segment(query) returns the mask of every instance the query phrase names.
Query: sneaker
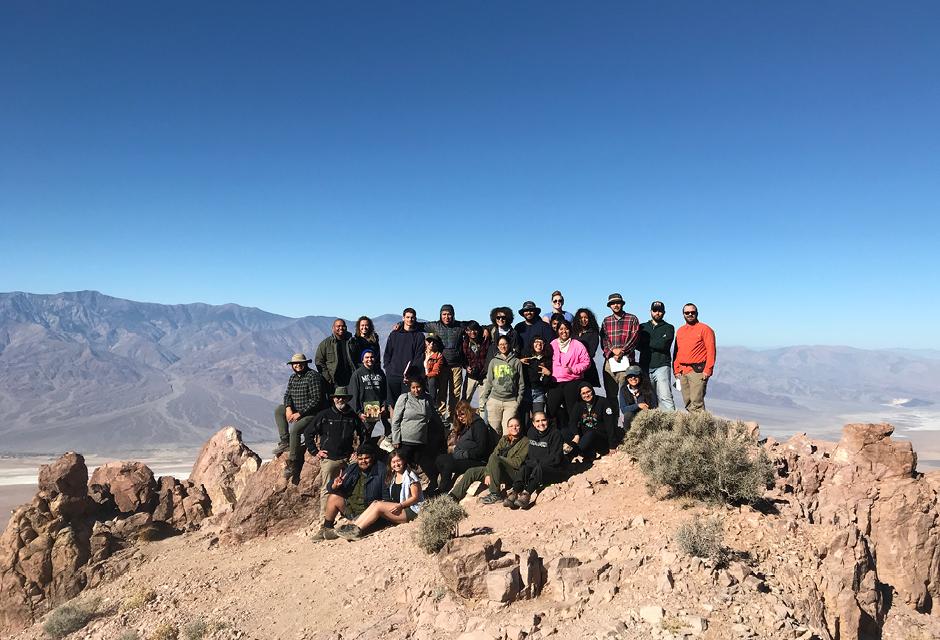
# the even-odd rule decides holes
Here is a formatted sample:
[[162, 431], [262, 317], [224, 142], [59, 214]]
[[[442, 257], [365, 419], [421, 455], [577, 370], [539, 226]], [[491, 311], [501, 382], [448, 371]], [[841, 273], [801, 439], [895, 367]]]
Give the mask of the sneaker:
[[494, 504], [499, 502], [503, 500], [503, 498], [499, 493], [488, 492], [485, 496], [481, 498], [481, 503], [487, 505]]
[[506, 507], [516, 509], [515, 501], [517, 496], [514, 490], [510, 490], [507, 494], [506, 498], [503, 502], [503, 506]]
[[294, 476], [295, 470], [295, 466], [294, 461], [288, 460], [284, 467], [283, 474], [284, 478], [290, 478]]
[[350, 541], [359, 539], [363, 535], [361, 530], [356, 524], [348, 524], [341, 527], [335, 532], [338, 536]]
[[528, 509], [532, 506], [530, 495], [528, 491], [522, 491], [518, 496], [515, 501], [515, 508]]
[[332, 540], [337, 539], [338, 535], [334, 529], [321, 526], [317, 533], [312, 536], [311, 539], [312, 542], [320, 542], [326, 540]]
[[280, 455], [289, 450], [289, 443], [285, 442], [280, 442], [273, 451], [273, 456], [276, 457]]

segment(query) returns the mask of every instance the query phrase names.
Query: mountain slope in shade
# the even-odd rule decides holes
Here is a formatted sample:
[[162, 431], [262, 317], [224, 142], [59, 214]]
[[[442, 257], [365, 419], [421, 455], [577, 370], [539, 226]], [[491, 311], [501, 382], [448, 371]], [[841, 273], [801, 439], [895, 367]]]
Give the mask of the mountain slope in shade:
[[[302, 351], [312, 357], [320, 341], [329, 333], [334, 316], [291, 318], [232, 304], [216, 306], [203, 304], [165, 305], [124, 300], [89, 291], [47, 295], [0, 292], [0, 448], [7, 451], [116, 450], [198, 445], [223, 425], [236, 424], [250, 441], [274, 440], [273, 411], [291, 371], [283, 363], [293, 352]], [[900, 397], [928, 403], [940, 401], [940, 360], [905, 350], [869, 351], [844, 347], [804, 346], [762, 351], [719, 345], [718, 368], [709, 388], [709, 398], [752, 408], [756, 414], [819, 412], [822, 405], [830, 412], [882, 406]], [[383, 343], [398, 315], [386, 315], [373, 319]]]

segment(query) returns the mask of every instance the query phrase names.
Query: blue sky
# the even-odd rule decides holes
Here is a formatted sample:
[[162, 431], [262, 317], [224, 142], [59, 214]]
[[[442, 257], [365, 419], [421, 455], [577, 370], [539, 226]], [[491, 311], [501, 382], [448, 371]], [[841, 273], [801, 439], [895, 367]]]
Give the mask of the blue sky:
[[934, 256], [940, 232], [940, 4], [844, 2], [506, 3], [97, 3], [12, 1], [0, 4], [0, 291], [54, 292], [87, 288], [147, 302], [234, 302], [288, 315], [384, 313], [414, 305], [422, 316], [435, 316], [441, 302], [453, 302], [460, 318], [484, 318], [490, 307], [534, 298], [546, 308], [553, 288], [563, 289], [570, 309], [586, 304], [601, 314], [609, 292], [622, 292], [631, 311], [646, 319], [651, 299], [665, 300], [668, 319], [679, 323], [681, 303], [694, 300], [723, 343], [761, 347], [808, 343], [939, 348], [938, 334], [927, 331], [939, 313]]

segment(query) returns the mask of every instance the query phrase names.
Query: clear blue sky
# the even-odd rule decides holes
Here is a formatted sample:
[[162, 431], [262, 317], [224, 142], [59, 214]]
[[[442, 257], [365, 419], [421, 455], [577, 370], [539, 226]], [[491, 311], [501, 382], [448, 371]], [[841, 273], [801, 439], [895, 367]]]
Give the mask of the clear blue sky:
[[458, 318], [483, 318], [490, 307], [534, 298], [546, 308], [553, 288], [565, 291], [570, 311], [584, 303], [603, 313], [608, 292], [622, 292], [630, 310], [647, 319], [650, 300], [665, 299], [668, 319], [679, 323], [681, 303], [694, 300], [722, 343], [762, 347], [805, 343], [939, 348], [936, 250], [940, 232], [940, 2], [835, 2], [389, 3], [36, 2], [7, 0], [0, 7], [0, 291], [53, 292], [93, 288], [115, 296], [155, 302], [234, 302], [288, 315], [398, 312], [407, 304], [430, 318], [444, 301], [456, 304]]

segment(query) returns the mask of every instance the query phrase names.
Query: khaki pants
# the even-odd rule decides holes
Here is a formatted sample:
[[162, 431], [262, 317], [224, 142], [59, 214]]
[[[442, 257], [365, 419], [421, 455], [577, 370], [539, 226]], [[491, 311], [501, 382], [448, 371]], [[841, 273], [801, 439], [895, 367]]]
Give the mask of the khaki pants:
[[463, 400], [471, 401], [478, 388], [481, 384], [480, 382], [467, 376], [464, 382], [464, 391], [462, 395]]
[[459, 367], [452, 367], [442, 366], [441, 371], [437, 379], [437, 405], [438, 411], [445, 421], [449, 421], [452, 417], [457, 401], [460, 399], [463, 385], [463, 369]]
[[707, 379], [703, 379], [703, 373], [690, 372], [679, 375], [680, 386], [686, 410], [690, 412], [705, 410], [704, 399], [707, 387]]
[[319, 472], [321, 485], [320, 498], [320, 518], [324, 518], [325, 512], [326, 504], [331, 486], [333, 481], [347, 465], [347, 460], [334, 460], [326, 458], [319, 461], [320, 465]]
[[518, 400], [508, 400], [506, 401], [489, 398], [485, 404], [487, 415], [487, 420], [491, 427], [502, 435], [505, 434], [510, 419], [517, 415], [519, 404]]

